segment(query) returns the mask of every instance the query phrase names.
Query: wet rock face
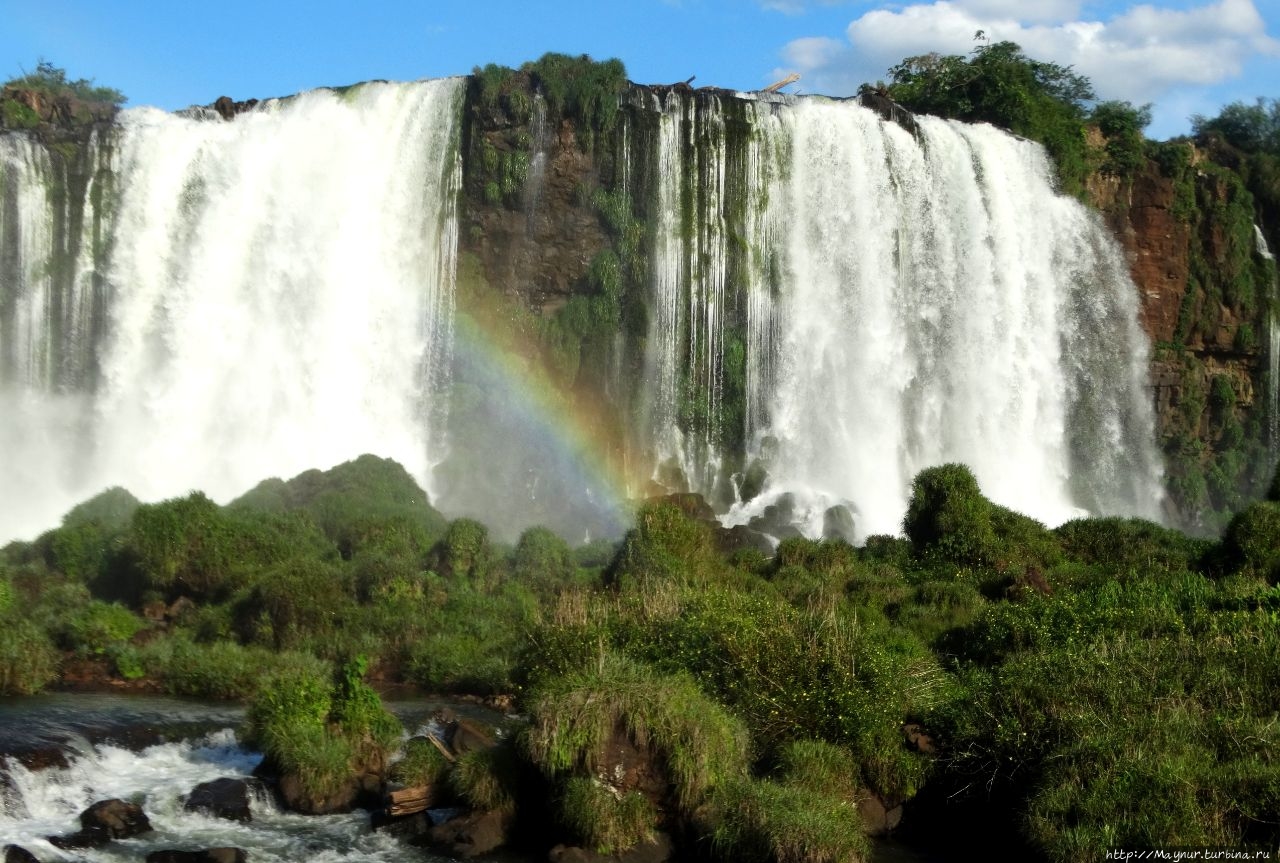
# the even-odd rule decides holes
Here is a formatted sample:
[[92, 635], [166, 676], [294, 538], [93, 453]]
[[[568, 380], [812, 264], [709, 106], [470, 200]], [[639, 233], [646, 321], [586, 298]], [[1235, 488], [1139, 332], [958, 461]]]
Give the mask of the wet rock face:
[[4, 863], [39, 863], [38, 859], [32, 854], [23, 848], [15, 845], [8, 845], [4, 847]]

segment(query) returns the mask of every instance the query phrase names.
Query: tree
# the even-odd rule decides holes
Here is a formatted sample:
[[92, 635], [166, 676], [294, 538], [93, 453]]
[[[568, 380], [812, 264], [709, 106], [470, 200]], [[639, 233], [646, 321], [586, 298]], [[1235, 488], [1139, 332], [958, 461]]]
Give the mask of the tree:
[[977, 44], [970, 56], [929, 54], [910, 57], [889, 69], [888, 95], [909, 110], [971, 122], [987, 122], [1042, 143], [1055, 160], [1063, 186], [1070, 192], [1080, 192], [1087, 169], [1084, 129], [1087, 105], [1096, 98], [1090, 81], [1066, 66], [1030, 59], [1013, 41]]
[[1210, 118], [1197, 114], [1191, 118], [1193, 132], [1198, 136], [1217, 134], [1234, 147], [1249, 153], [1268, 153], [1280, 156], [1280, 99], [1266, 99], [1259, 97], [1253, 106], [1238, 101], [1225, 106], [1216, 117]]

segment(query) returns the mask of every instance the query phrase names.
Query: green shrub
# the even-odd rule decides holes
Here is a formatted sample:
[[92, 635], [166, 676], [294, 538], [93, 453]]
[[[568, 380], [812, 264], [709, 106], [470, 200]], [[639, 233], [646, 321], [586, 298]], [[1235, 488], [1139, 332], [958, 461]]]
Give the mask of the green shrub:
[[1090, 119], [1097, 126], [1107, 140], [1105, 145], [1106, 157], [1103, 168], [1110, 173], [1122, 176], [1132, 176], [1145, 162], [1145, 141], [1142, 131], [1150, 124], [1152, 117], [1150, 104], [1135, 108], [1131, 103], [1119, 101], [1105, 101], [1097, 104], [1093, 109]]
[[343, 735], [353, 746], [361, 760], [367, 762], [371, 759], [383, 764], [399, 740], [403, 731], [400, 721], [384, 707], [378, 695], [362, 680], [368, 669], [367, 657], [359, 656], [343, 664], [337, 671], [329, 720], [340, 725]]
[[0, 618], [0, 696], [27, 695], [38, 692], [58, 675], [59, 655], [48, 635], [36, 624], [11, 614]]
[[1229, 565], [1235, 568], [1251, 571], [1266, 578], [1273, 583], [1280, 579], [1280, 503], [1263, 501], [1252, 504], [1233, 518], [1229, 524], [1222, 540], [1222, 551]]
[[230, 700], [247, 700], [255, 696], [260, 686], [278, 677], [300, 674], [310, 678], [327, 679], [332, 671], [327, 663], [308, 654], [271, 651], [256, 647], [244, 647], [232, 641], [218, 641], [207, 644], [196, 643], [185, 637], [178, 636], [151, 642], [138, 649], [138, 657], [146, 673], [157, 678], [168, 692], [177, 695]]
[[437, 787], [447, 779], [451, 765], [437, 746], [426, 739], [415, 738], [409, 740], [405, 745], [400, 759], [392, 765], [390, 778], [407, 786]]
[[524, 65], [521, 70], [532, 74], [547, 103], [549, 111], [553, 117], [566, 117], [577, 121], [579, 139], [584, 149], [591, 149], [595, 132], [611, 130], [616, 120], [620, 104], [620, 96], [627, 83], [625, 67], [618, 59], [595, 62], [586, 54], [576, 57], [555, 53], [547, 53], [538, 60]]
[[479, 587], [487, 587], [494, 568], [493, 550], [489, 543], [487, 528], [478, 521], [468, 518], [460, 518], [450, 523], [443, 537], [433, 553], [436, 569], [445, 577], [459, 583]]
[[408, 648], [406, 675], [414, 683], [432, 692], [464, 692], [470, 694], [492, 694], [512, 691], [514, 667], [535, 622], [537, 611], [536, 601], [528, 589], [519, 584], [507, 583], [496, 593], [487, 595], [467, 590], [454, 590], [443, 604], [425, 610], [422, 617], [427, 629]]
[[919, 555], [936, 554], [954, 562], [981, 565], [991, 563], [995, 553], [996, 541], [992, 525], [991, 504], [982, 494], [971, 471], [962, 464], [948, 464], [923, 470], [913, 479], [912, 492], [903, 526], [904, 532]]
[[449, 776], [451, 785], [461, 798], [474, 808], [485, 810], [514, 811], [519, 795], [522, 765], [518, 751], [510, 739], [504, 739], [494, 746], [477, 749], [460, 754]]
[[758, 780], [740, 779], [717, 787], [710, 816], [712, 844], [722, 859], [767, 863], [859, 863], [866, 858], [869, 848], [857, 811], [850, 803], [802, 787]]
[[236, 602], [236, 626], [244, 640], [282, 650], [312, 647], [332, 659], [342, 647], [336, 639], [344, 631], [346, 622], [355, 617], [354, 587], [347, 581], [347, 573], [336, 564], [299, 557], [268, 569], [257, 578], [257, 583]]
[[1173, 572], [1193, 568], [1207, 549], [1207, 543], [1194, 540], [1179, 532], [1142, 519], [1113, 517], [1074, 519], [1055, 529], [1067, 557], [1075, 561], [1102, 566], [1106, 571], [1115, 573], [1160, 571]]
[[67, 622], [62, 632], [62, 638], [69, 649], [93, 656], [102, 656], [112, 648], [127, 642], [147, 625], [132, 612], [116, 603], [105, 603], [97, 600], [93, 600], [74, 614]]
[[133, 515], [141, 504], [136, 497], [121, 487], [111, 487], [72, 508], [62, 519], [62, 527], [70, 527], [93, 523], [112, 531], [120, 531], [127, 527]]
[[520, 537], [512, 556], [512, 574], [516, 580], [528, 586], [546, 591], [554, 591], [573, 585], [576, 580], [577, 568], [573, 554], [566, 542], [552, 531], [542, 527], [534, 527], [525, 531]]
[[947, 464], [922, 470], [915, 478], [903, 528], [916, 554], [923, 558], [973, 566], [993, 567], [1002, 571], [1016, 570], [1028, 565], [1047, 566], [1061, 558], [1061, 550], [1054, 535], [1037, 521], [991, 502], [983, 496], [971, 471], [962, 464]]
[[652, 580], [699, 583], [711, 577], [719, 568], [708, 525], [687, 516], [680, 508], [670, 501], [658, 500], [643, 504], [636, 515], [636, 527], [627, 533], [615, 559], [606, 573], [606, 583], [621, 588]]
[[6, 98], [0, 101], [0, 122], [7, 129], [34, 129], [40, 124], [41, 120], [39, 115], [27, 105], [12, 98]]
[[560, 802], [560, 812], [565, 824], [590, 848], [601, 855], [621, 855], [652, 838], [659, 816], [650, 802], [642, 793], [631, 791], [618, 795], [606, 785], [593, 778], [573, 776], [565, 782]]
[[533, 761], [550, 776], [595, 776], [606, 760], [609, 741], [620, 728], [638, 748], [651, 750], [665, 767], [682, 810], [690, 813], [713, 787], [744, 774], [749, 756], [746, 729], [717, 703], [706, 697], [686, 675], [663, 675], [646, 666], [612, 653], [605, 653], [594, 667], [548, 680], [529, 699], [532, 722], [528, 747]]
[[780, 752], [778, 772], [781, 782], [799, 787], [828, 798], [856, 803], [859, 795], [857, 766], [848, 750], [823, 740], [796, 740], [785, 745]]

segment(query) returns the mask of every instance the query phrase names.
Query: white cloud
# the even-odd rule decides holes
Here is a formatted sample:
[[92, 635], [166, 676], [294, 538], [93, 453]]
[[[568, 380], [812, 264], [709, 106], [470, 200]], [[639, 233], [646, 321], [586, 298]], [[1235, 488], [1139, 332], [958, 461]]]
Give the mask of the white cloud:
[[1280, 42], [1266, 34], [1265, 23], [1251, 0], [1222, 0], [1183, 10], [1138, 4], [1107, 20], [1084, 20], [1079, 17], [1081, 4], [1072, 0], [1045, 0], [1041, 4], [1016, 0], [941, 0], [867, 12], [849, 24], [843, 44], [830, 39], [810, 38], [789, 43], [781, 53], [788, 66], [775, 71], [801, 71], [806, 91], [850, 94], [861, 82], [885, 78], [887, 68], [906, 57], [925, 53], [966, 54], [973, 48], [975, 32], [982, 30], [991, 42], [1007, 40], [1018, 43], [1030, 57], [1066, 65], [1091, 79], [1101, 99], [1126, 99], [1136, 103], [1157, 102], [1180, 87], [1214, 85], [1239, 75], [1246, 61], [1260, 55], [1280, 56]]

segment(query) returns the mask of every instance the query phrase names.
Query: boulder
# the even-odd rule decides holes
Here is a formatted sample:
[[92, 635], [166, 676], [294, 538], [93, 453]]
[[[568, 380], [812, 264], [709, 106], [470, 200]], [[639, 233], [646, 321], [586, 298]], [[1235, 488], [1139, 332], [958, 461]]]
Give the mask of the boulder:
[[186, 811], [200, 812], [219, 818], [242, 822], [252, 821], [250, 806], [250, 798], [257, 785], [251, 786], [248, 780], [224, 777], [195, 786], [185, 801], [184, 807]]
[[896, 828], [901, 821], [903, 813], [903, 808], [900, 804], [891, 805], [873, 793], [859, 800], [857, 808], [863, 824], [864, 830], [869, 836], [883, 836], [888, 834]]
[[827, 509], [824, 513], [823, 538], [829, 540], [842, 540], [851, 544], [855, 541], [855, 519], [849, 508], [843, 505], [836, 505]]
[[39, 863], [38, 859], [28, 851], [20, 846], [12, 845], [5, 845], [3, 863]]
[[514, 819], [510, 812], [499, 810], [489, 810], [470, 813], [447, 821], [432, 828], [430, 834], [431, 844], [447, 849], [454, 856], [469, 859], [494, 851], [507, 843]]
[[61, 849], [72, 849], [96, 847], [115, 839], [127, 838], [148, 832], [152, 829], [149, 820], [139, 805], [115, 798], [95, 803], [80, 814], [81, 830], [76, 833], [60, 837], [49, 837], [48, 842]]
[[216, 847], [202, 850], [183, 850], [169, 849], [157, 851], [148, 854], [145, 859], [146, 863], [247, 863], [248, 855], [245, 850], [233, 847]]

